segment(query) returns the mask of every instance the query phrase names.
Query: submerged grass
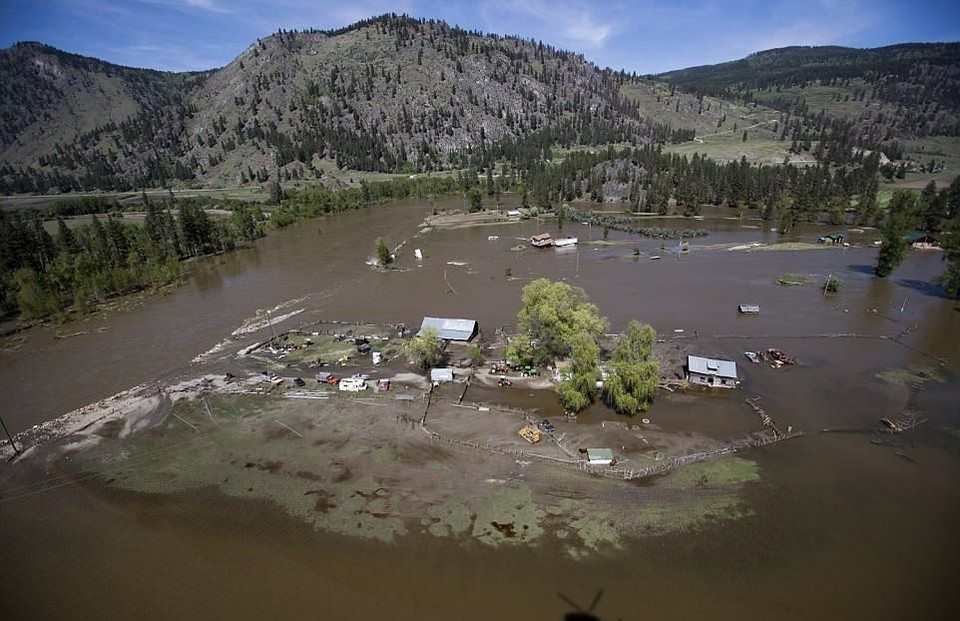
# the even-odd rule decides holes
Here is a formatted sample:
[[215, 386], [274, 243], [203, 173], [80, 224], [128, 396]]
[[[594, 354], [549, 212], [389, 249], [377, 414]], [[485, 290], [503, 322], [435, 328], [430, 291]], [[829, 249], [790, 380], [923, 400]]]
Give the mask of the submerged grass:
[[[208, 395], [211, 416], [201, 399], [180, 399], [160, 426], [112, 441], [108, 452], [90, 457], [87, 464], [118, 488], [152, 494], [168, 494], [208, 488], [230, 497], [271, 501], [292, 517], [326, 532], [390, 542], [416, 528], [438, 538], [465, 537], [490, 546], [536, 545], [555, 536], [573, 559], [620, 548], [624, 538], [689, 530], [722, 518], [736, 518], [746, 514], [739, 502], [739, 485], [760, 478], [755, 462], [734, 457], [693, 465], [667, 475], [642, 494], [640, 506], [622, 496], [638, 490], [621, 482], [604, 479], [586, 479], [576, 471], [545, 469], [536, 485], [517, 482], [477, 487], [473, 478], [483, 473], [451, 468], [447, 451], [438, 451], [418, 433], [398, 429], [384, 410], [354, 399], [340, 397], [323, 402], [291, 402], [277, 397], [253, 395]], [[557, 502], [553, 490], [582, 490]]]
[[892, 369], [879, 372], [876, 375], [877, 378], [887, 382], [900, 385], [919, 384], [930, 382], [944, 383], [947, 379], [944, 373], [941, 369], [934, 367], [906, 367], [904, 368]]
[[694, 464], [675, 470], [663, 478], [659, 484], [669, 489], [688, 490], [699, 488], [707, 488], [728, 487], [758, 480], [760, 477], [758, 465], [753, 461], [739, 457], [732, 456]]
[[781, 242], [783, 243], [766, 244], [755, 246], [748, 248], [746, 252], [767, 251], [793, 251], [822, 250], [832, 248], [842, 248], [841, 245], [824, 244], [803, 242]]
[[812, 284], [814, 282], [812, 277], [800, 274], [789, 273], [781, 276], [777, 279], [778, 284], [785, 286], [804, 286]]
[[704, 526], [714, 521], [739, 519], [750, 514], [736, 495], [730, 494], [722, 494], [691, 498], [681, 501], [654, 505], [644, 508], [637, 512], [635, 522], [647, 533], [688, 532]]

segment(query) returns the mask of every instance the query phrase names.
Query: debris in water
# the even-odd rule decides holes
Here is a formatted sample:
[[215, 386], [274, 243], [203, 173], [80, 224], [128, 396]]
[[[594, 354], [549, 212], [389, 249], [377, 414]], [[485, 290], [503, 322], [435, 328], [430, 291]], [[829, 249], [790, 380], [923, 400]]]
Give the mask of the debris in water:
[[771, 348], [766, 351], [773, 362], [772, 367], [779, 368], [785, 365], [793, 365], [797, 362], [795, 358], [778, 349]]

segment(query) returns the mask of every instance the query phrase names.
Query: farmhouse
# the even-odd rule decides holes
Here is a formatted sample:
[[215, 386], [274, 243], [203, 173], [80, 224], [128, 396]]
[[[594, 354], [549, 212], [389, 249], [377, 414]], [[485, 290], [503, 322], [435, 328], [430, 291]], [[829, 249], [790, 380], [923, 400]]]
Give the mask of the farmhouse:
[[939, 240], [931, 235], [927, 234], [922, 231], [916, 230], [910, 230], [905, 236], [905, 238], [912, 248], [921, 249], [938, 249], [941, 245]]
[[739, 384], [736, 365], [733, 361], [719, 360], [689, 355], [687, 365], [689, 383], [713, 387], [735, 388]]
[[439, 338], [450, 341], [468, 342], [476, 336], [479, 330], [478, 323], [474, 320], [428, 317], [424, 317], [418, 335], [422, 335], [425, 329], [429, 328], [433, 328], [437, 330]]
[[531, 245], [539, 248], [553, 246], [553, 241], [549, 233], [544, 233], [542, 234], [535, 235], [530, 238]]

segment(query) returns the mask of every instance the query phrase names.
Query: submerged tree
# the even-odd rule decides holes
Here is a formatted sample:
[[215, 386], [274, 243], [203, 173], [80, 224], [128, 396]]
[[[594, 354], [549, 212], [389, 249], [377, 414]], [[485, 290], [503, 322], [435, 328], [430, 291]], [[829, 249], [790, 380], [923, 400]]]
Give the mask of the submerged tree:
[[838, 292], [843, 282], [838, 278], [834, 276], [830, 275], [826, 280], [824, 284], [824, 293], [834, 293]]
[[378, 237], [376, 241], [376, 251], [379, 264], [384, 267], [392, 263], [393, 259], [391, 252], [385, 241], [382, 237]]
[[611, 372], [604, 384], [604, 400], [619, 413], [633, 416], [647, 409], [659, 385], [659, 365], [653, 358], [653, 346], [656, 340], [656, 333], [650, 325], [631, 320], [614, 353], [610, 365]]

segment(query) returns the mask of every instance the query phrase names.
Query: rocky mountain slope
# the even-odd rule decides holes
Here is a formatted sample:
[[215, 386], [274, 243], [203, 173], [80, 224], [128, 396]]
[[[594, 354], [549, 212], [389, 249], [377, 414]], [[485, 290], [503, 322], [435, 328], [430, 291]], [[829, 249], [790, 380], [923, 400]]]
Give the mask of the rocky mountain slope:
[[627, 74], [601, 70], [580, 56], [533, 42], [463, 31], [441, 23], [388, 15], [332, 32], [281, 32], [256, 42], [224, 68], [201, 74], [170, 74], [125, 68], [68, 54], [37, 44], [19, 44], [0, 53], [0, 90], [4, 129], [0, 136], [0, 174], [6, 191], [40, 191], [100, 188], [121, 189], [172, 184], [231, 185], [264, 181], [275, 174], [285, 179], [320, 176], [325, 162], [353, 169], [387, 172], [433, 170], [504, 155], [529, 136], [547, 132], [546, 142], [569, 145], [670, 140], [675, 130], [642, 116], [636, 102], [620, 93], [624, 85], [650, 89]]
[[[439, 22], [386, 14], [336, 31], [279, 32], [256, 42], [225, 67], [208, 72], [176, 74], [121, 67], [33, 43], [21, 43], [0, 52], [0, 192], [60, 192], [91, 189], [122, 190], [167, 186], [232, 187], [278, 180], [321, 179], [332, 168], [395, 173], [486, 166], [497, 160], [515, 165], [550, 153], [548, 149], [581, 145], [679, 143], [726, 128], [729, 105], [720, 98], [747, 97], [783, 111], [782, 136], [808, 142], [818, 131], [813, 112], [764, 93], [784, 93], [782, 89], [820, 87], [827, 73], [777, 72], [810, 56], [778, 51], [731, 64], [733, 69], [696, 68], [651, 79], [599, 68], [581, 56], [536, 42], [460, 30]], [[917, 131], [906, 125], [912, 111], [922, 110], [930, 122], [926, 133], [949, 133], [956, 116], [954, 47], [946, 46], [920, 75], [948, 77], [943, 91], [931, 87], [883, 126], [883, 133], [854, 144], [863, 147], [895, 138], [898, 132]], [[829, 80], [877, 80], [859, 66], [860, 74]], [[840, 63], [828, 54], [816, 66]], [[747, 82], [753, 71], [766, 82]], [[890, 92], [879, 87], [871, 102]], [[766, 106], [753, 106], [751, 115], [760, 109], [778, 115]]]

